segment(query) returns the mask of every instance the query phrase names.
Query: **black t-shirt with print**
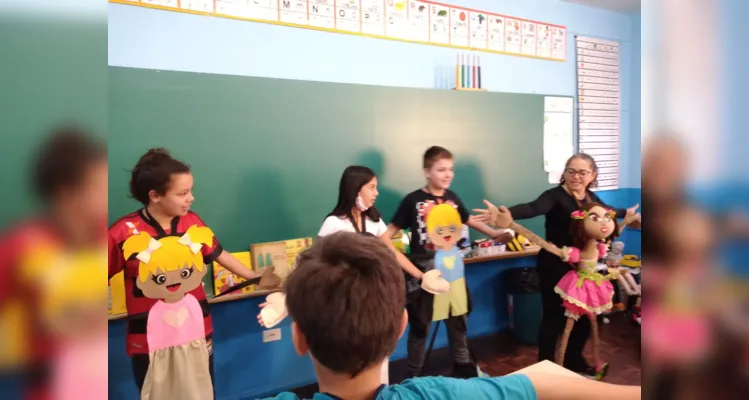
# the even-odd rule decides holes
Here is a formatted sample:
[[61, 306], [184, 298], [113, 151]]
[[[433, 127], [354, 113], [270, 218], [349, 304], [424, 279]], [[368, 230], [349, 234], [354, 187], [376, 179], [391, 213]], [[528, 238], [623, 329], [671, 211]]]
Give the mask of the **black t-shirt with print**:
[[410, 251], [411, 255], [416, 257], [425, 256], [428, 258], [433, 256], [434, 248], [430, 241], [426, 232], [426, 216], [424, 212], [425, 208], [431, 201], [434, 205], [444, 203], [451, 204], [456, 208], [464, 224], [468, 221], [470, 214], [456, 194], [450, 190], [446, 190], [443, 196], [436, 196], [428, 193], [422, 188], [408, 194], [401, 202], [395, 214], [390, 223], [400, 229], [409, 229], [411, 233], [410, 246]]

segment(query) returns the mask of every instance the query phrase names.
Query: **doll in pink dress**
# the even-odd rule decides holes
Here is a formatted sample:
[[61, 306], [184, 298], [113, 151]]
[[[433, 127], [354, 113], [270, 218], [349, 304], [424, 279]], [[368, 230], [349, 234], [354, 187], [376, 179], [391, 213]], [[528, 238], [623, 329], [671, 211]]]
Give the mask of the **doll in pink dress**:
[[621, 228], [616, 220], [614, 212], [597, 203], [588, 203], [579, 210], [572, 213], [573, 222], [571, 227], [574, 246], [560, 248], [542, 239], [526, 228], [513, 221], [510, 212], [504, 207], [498, 208], [488, 203], [491, 209], [485, 210], [490, 216], [489, 220], [498, 227], [513, 229], [547, 251], [558, 256], [564, 261], [570, 263], [572, 267], [559, 281], [554, 290], [562, 298], [567, 321], [557, 354], [556, 362], [562, 366], [570, 333], [576, 321], [581, 317], [587, 317], [591, 320], [594, 355], [598, 378], [604, 377], [608, 364], [600, 362], [597, 316], [611, 310], [613, 305], [612, 301], [614, 290], [610, 280], [620, 279], [625, 270], [621, 268], [608, 268], [608, 276], [597, 271], [598, 261], [604, 257], [608, 250], [607, 240], [612, 240], [618, 236], [622, 227], [631, 221], [624, 221]]

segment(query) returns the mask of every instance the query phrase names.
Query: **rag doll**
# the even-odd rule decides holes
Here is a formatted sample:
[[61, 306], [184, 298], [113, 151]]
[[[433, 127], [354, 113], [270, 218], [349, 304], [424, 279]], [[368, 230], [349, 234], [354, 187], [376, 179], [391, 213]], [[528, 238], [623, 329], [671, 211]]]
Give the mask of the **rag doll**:
[[611, 310], [614, 291], [610, 280], [617, 279], [626, 271], [619, 268], [608, 268], [608, 275], [604, 276], [596, 270], [599, 261], [606, 255], [608, 248], [605, 242], [618, 236], [620, 229], [613, 211], [597, 203], [588, 203], [571, 214], [572, 226], [573, 247], [558, 247], [544, 240], [526, 228], [514, 222], [510, 213], [504, 206], [500, 209], [486, 202], [490, 209], [480, 211], [489, 216], [488, 220], [497, 227], [513, 229], [544, 249], [571, 264], [573, 268], [559, 280], [554, 290], [562, 298], [567, 320], [555, 362], [562, 366], [570, 333], [576, 321], [581, 317], [587, 317], [591, 320], [593, 346], [597, 375], [599, 379], [605, 375], [608, 365], [600, 361], [597, 316]]
[[[617, 241], [612, 243], [611, 248], [605, 258], [605, 261], [608, 268], [620, 268], [623, 257], [624, 242]], [[637, 283], [632, 275], [628, 273], [623, 273], [618, 276], [617, 281], [629, 296], [633, 296], [640, 295], [640, 287]]]

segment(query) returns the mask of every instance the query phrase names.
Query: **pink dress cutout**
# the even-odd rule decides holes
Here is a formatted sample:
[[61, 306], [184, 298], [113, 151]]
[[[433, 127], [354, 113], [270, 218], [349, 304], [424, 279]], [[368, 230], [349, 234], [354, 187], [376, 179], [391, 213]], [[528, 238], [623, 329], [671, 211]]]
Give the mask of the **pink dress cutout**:
[[598, 243], [598, 259], [581, 259], [581, 250], [577, 248], [571, 248], [568, 262], [577, 267], [565, 274], [556, 285], [554, 291], [562, 297], [566, 316], [576, 319], [583, 315], [592, 316], [601, 314], [611, 310], [613, 306], [612, 300], [614, 293], [613, 286], [607, 277], [596, 271], [596, 267], [599, 259], [604, 257], [607, 251], [607, 246], [603, 243]]
[[186, 294], [184, 298], [175, 303], [169, 303], [159, 300], [151, 309], [148, 316], [147, 337], [149, 349], [153, 352], [171, 347], [186, 344], [194, 340], [205, 338], [205, 328], [201, 307], [196, 298], [190, 294]]
[[174, 304], [158, 300], [149, 311], [147, 326], [150, 364], [141, 393], [141, 400], [179, 399], [184, 400], [213, 400], [213, 385], [209, 370], [209, 352], [205, 335], [205, 328], [202, 309], [197, 299], [188, 293], [184, 298]]
[[60, 353], [54, 359], [53, 399], [59, 400], [102, 399], [107, 398], [108, 390], [108, 370], [107, 364], [103, 364], [101, 360], [106, 360], [109, 346], [107, 336], [103, 333], [66, 341], [60, 347]]

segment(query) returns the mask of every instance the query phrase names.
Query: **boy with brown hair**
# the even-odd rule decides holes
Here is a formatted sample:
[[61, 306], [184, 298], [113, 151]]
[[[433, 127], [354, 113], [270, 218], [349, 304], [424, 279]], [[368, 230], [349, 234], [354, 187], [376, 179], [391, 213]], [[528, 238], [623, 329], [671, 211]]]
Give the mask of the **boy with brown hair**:
[[[494, 240], [504, 242], [512, 238], [505, 230], [496, 230], [477, 220], [470, 214], [456, 193], [449, 189], [454, 176], [454, 164], [452, 152], [440, 146], [431, 146], [423, 155], [423, 170], [427, 184], [405, 196], [390, 223], [388, 230], [380, 237], [384, 242], [390, 245], [406, 275], [407, 293], [407, 305], [409, 321], [408, 348], [408, 360], [411, 377], [420, 375], [423, 367], [426, 349], [426, 341], [432, 320], [434, 295], [420, 289], [420, 281], [424, 272], [434, 269], [435, 248], [426, 231], [427, 212], [433, 205], [446, 203], [456, 208], [464, 224]], [[477, 368], [470, 356], [467, 340], [467, 315], [451, 316], [444, 320], [454, 361], [452, 377], [467, 378], [477, 376]], [[392, 239], [401, 229], [410, 229], [411, 235], [409, 257], [404, 256], [392, 246]], [[467, 294], [470, 313], [470, 293]]]
[[[292, 320], [292, 340], [296, 350], [301, 356], [309, 353], [317, 375], [320, 393], [314, 396], [314, 400], [337, 399], [355, 400], [420, 399], [496, 399], [535, 400], [640, 399], [640, 388], [610, 385], [581, 378], [571, 378], [549, 375], [517, 375], [495, 378], [477, 378], [466, 380], [438, 377], [415, 378], [398, 385], [382, 385], [380, 379], [381, 364], [395, 348], [406, 327], [405, 292], [404, 278], [392, 251], [377, 238], [346, 232], [339, 232], [321, 239], [300, 255], [296, 268], [290, 275], [285, 285], [286, 305]], [[282, 393], [274, 398], [281, 400], [298, 399], [293, 393]]]

